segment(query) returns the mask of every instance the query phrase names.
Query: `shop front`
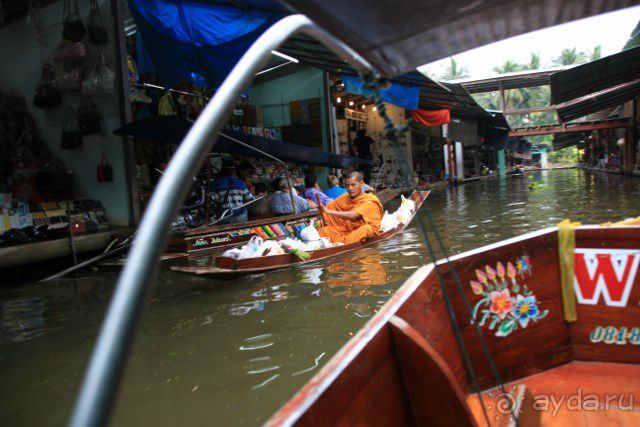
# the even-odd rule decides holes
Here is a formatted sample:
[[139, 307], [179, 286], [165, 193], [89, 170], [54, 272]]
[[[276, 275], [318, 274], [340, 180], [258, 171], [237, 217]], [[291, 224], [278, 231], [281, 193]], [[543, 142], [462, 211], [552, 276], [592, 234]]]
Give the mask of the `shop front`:
[[118, 13], [110, 9], [113, 2], [78, 2], [77, 15], [74, 0], [72, 9], [63, 13], [63, 2], [48, 3], [47, 7], [39, 8], [36, 2], [31, 2], [28, 15], [16, 17], [13, 22], [0, 28], [0, 49], [2, 53], [0, 111], [0, 268], [103, 248], [109, 242], [114, 231], [131, 225], [131, 202], [128, 184], [127, 149], [121, 138], [111, 135], [112, 130], [121, 125], [122, 99], [118, 84], [120, 32], [112, 17]]

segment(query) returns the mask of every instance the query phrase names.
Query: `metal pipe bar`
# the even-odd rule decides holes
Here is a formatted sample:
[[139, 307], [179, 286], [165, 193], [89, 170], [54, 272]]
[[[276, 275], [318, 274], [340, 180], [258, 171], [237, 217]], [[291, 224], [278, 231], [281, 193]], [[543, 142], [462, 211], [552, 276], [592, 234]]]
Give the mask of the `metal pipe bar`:
[[260, 67], [267, 62], [272, 50], [276, 49], [293, 34], [301, 32], [313, 37], [328, 46], [343, 59], [352, 63], [363, 74], [368, 75], [374, 71], [368, 62], [349, 47], [315, 24], [304, 15], [291, 15], [278, 21], [256, 40], [232, 70], [186, 136], [161, 179], [142, 220], [138, 234], [124, 269], [120, 276], [94, 349], [70, 422], [71, 427], [102, 426], [107, 424], [110, 412], [115, 400], [115, 396], [125, 365], [153, 272], [170, 233], [170, 225], [191, 184], [191, 178], [212, 147], [217, 135], [241, 94]]

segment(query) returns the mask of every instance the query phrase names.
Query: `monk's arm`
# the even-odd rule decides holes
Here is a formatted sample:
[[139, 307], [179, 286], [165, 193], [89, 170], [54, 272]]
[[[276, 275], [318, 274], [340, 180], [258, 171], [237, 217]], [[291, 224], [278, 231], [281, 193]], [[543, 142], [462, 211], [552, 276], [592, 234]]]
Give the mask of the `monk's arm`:
[[356, 221], [361, 219], [362, 215], [355, 210], [351, 211], [339, 211], [330, 209], [325, 206], [323, 210], [323, 214], [331, 215], [351, 221]]

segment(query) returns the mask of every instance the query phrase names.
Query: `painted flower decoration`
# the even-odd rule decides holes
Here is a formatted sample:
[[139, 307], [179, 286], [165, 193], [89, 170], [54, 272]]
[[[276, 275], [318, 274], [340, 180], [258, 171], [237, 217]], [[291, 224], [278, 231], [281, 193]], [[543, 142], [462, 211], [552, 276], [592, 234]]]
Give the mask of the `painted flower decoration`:
[[475, 271], [476, 273], [477, 279], [478, 277], [479, 282], [484, 284], [487, 283], [487, 277], [485, 273], [481, 270], [476, 269]]
[[534, 295], [532, 295], [525, 297], [521, 295], [517, 295], [515, 304], [512, 309], [512, 316], [516, 318], [521, 327], [525, 328], [527, 325], [530, 319], [535, 318], [540, 314]]
[[481, 284], [475, 281], [471, 281], [470, 283], [473, 293], [477, 295], [481, 294], [483, 292], [483, 288]]
[[487, 265], [486, 267], [487, 277], [492, 280], [495, 280], [496, 276], [496, 274], [495, 270], [491, 267]]
[[519, 279], [524, 279], [525, 271], [532, 275], [532, 268], [528, 256], [524, 255], [511, 262], [497, 262], [495, 270], [490, 265], [485, 265], [483, 269], [475, 269], [477, 280], [470, 280], [471, 289], [479, 298], [475, 303], [471, 312], [472, 322], [476, 322], [481, 327], [486, 325], [490, 331], [494, 331], [495, 337], [506, 337], [516, 330], [526, 328], [529, 323], [538, 321], [548, 315], [549, 310], [539, 308], [540, 303], [525, 283], [519, 283]]
[[516, 269], [512, 263], [508, 261], [507, 266], [507, 275], [510, 279], [514, 279], [515, 278], [517, 273]]
[[504, 319], [508, 313], [512, 310], [513, 306], [510, 294], [508, 289], [504, 289], [501, 291], [492, 291], [490, 294], [491, 305], [490, 306], [490, 312], [497, 314], [501, 319]]
[[500, 262], [498, 262], [496, 268], [497, 275], [501, 278], [503, 278], [505, 275], [505, 269], [504, 265]]

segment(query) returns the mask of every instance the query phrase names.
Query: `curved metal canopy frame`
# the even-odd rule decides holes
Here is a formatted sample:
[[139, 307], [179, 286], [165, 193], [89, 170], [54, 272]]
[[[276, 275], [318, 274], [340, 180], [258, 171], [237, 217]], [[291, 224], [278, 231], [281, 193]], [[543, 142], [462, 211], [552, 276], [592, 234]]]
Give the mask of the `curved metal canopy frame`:
[[271, 50], [276, 49], [291, 36], [298, 33], [303, 33], [314, 38], [328, 47], [342, 59], [352, 64], [361, 74], [368, 75], [375, 73], [371, 65], [356, 52], [303, 15], [291, 15], [280, 20], [259, 37], [232, 70], [186, 136], [161, 179], [146, 211], [124, 269], [119, 278], [89, 364], [70, 422], [71, 427], [102, 426], [107, 424], [147, 292], [160, 255], [167, 241], [171, 223], [190, 186], [190, 180], [214, 143], [236, 101], [257, 72], [269, 59]]

